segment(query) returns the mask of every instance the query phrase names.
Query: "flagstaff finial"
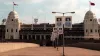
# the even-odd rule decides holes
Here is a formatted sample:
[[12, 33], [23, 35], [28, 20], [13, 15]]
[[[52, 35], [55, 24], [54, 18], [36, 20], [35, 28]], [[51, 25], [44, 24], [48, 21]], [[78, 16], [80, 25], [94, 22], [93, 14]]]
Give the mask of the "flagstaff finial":
[[14, 6], [18, 6], [19, 5], [13, 2], [13, 12], [14, 10]]
[[89, 2], [89, 9], [91, 12], [91, 6], [95, 6], [95, 3], [94, 3], [90, 1]]
[[14, 1], [13, 3], [13, 12], [14, 10]]

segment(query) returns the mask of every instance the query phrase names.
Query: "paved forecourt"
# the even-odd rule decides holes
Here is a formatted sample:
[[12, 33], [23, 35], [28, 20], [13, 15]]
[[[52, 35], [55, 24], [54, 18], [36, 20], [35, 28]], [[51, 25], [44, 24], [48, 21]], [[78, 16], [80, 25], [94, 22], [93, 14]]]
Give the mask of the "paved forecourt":
[[[36, 45], [37, 46], [32, 46], [35, 44], [30, 44], [32, 45], [31, 46], [17, 49], [10, 50], [8, 51], [4, 51], [0, 53], [0, 56], [61, 56], [62, 54], [62, 47], [59, 47], [58, 50], [58, 52], [56, 48], [52, 47], [40, 47]], [[68, 56], [100, 56], [100, 51], [91, 50], [79, 48], [73, 47], [65, 47], [65, 55]], [[25, 44], [29, 44], [31, 43], [23, 43], [22, 46], [24, 46]], [[0, 48], [0, 50], [3, 48], [8, 48], [4, 46], [5, 47]], [[12, 43], [14, 44], [18, 44], [19, 43]], [[18, 45], [14, 46], [14, 47], [18, 47], [16, 46]], [[11, 43], [7, 43], [9, 44]], [[0, 45], [1, 47], [1, 43]], [[10, 45], [8, 45], [8, 46], [9, 46]], [[19, 45], [19, 46], [20, 46], [21, 45]]]
[[28, 47], [39, 47], [39, 45], [30, 43], [21, 43], [23, 42], [19, 43], [21, 42], [16, 43], [12, 43], [8, 42], [10, 43], [0, 43], [0, 53], [3, 52], [7, 52], [8, 51], [20, 49]]

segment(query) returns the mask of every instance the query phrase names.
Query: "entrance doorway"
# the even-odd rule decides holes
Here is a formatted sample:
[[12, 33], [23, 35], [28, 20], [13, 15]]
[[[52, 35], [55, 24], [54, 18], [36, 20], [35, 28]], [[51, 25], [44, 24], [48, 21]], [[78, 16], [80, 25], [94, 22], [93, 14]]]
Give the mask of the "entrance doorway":
[[10, 37], [10, 39], [14, 39], [12, 34]]

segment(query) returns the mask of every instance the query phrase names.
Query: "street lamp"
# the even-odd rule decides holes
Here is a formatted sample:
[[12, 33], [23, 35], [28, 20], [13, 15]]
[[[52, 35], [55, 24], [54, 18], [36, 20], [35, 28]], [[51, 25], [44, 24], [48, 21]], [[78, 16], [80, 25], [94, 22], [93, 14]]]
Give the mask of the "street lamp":
[[51, 12], [55, 14], [55, 13], [59, 13], [64, 15], [63, 16], [65, 15], [63, 14], [70, 13], [74, 14], [76, 12], [72, 11], [74, 12], [64, 12], [66, 13], [58, 12]]
[[[76, 12], [72, 11], [74, 12], [64, 12], [66, 13], [58, 12], [52, 12], [53, 14], [58, 13], [63, 14], [63, 19], [64, 17], [64, 15], [68, 13], [70, 13], [74, 14]], [[65, 56], [64, 51], [64, 23], [63, 25], [63, 55], [61, 56]]]

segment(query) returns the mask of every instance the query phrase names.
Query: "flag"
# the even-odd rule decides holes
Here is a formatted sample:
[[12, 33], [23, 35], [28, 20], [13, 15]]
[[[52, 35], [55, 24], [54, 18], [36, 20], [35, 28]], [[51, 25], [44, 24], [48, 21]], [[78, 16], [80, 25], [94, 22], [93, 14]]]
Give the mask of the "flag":
[[17, 6], [19, 5], [13, 2], [13, 5]]
[[94, 3], [90, 1], [90, 5], [95, 6], [95, 3]]

